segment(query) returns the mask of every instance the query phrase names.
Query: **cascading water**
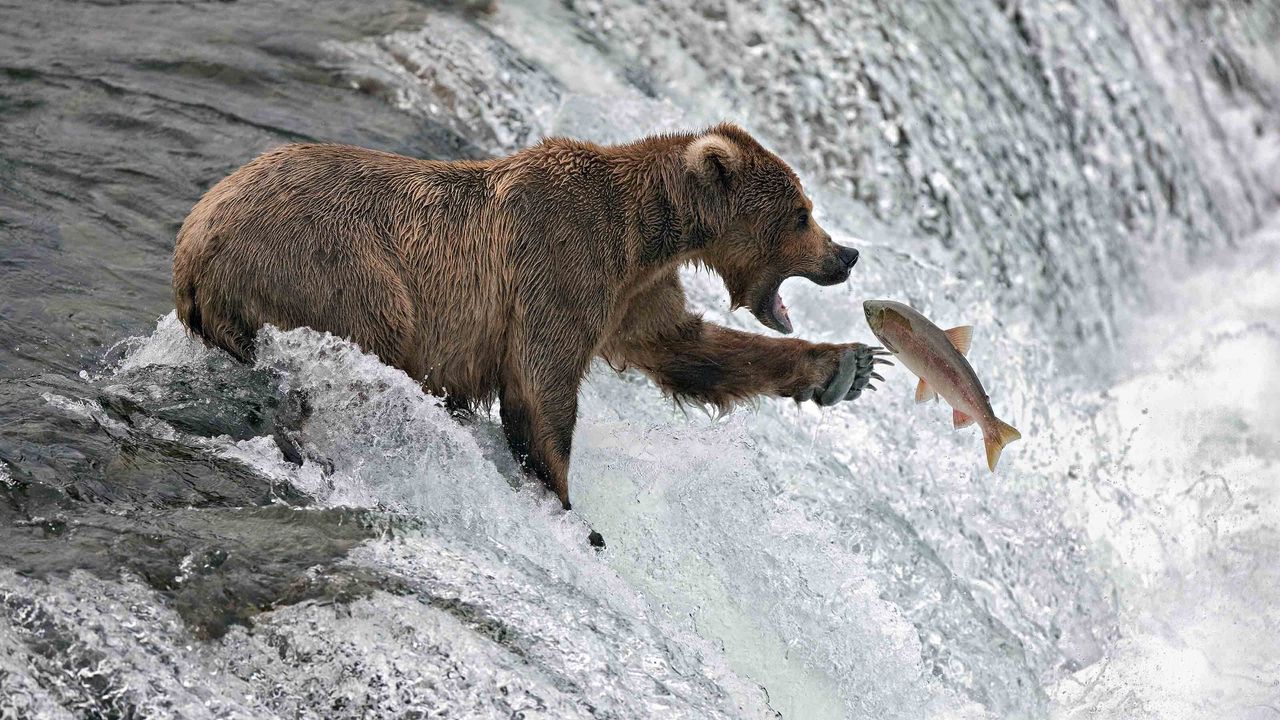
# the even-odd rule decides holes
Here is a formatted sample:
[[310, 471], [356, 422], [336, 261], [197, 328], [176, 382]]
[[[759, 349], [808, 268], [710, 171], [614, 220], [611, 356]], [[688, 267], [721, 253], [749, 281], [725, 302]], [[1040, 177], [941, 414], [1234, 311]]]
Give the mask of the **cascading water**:
[[[910, 301], [941, 323], [975, 325], [972, 359], [999, 412], [1024, 433], [991, 475], [974, 431], [955, 432], [940, 406], [914, 406], [908, 374], [895, 368], [879, 392], [832, 411], [772, 401], [718, 419], [673, 407], [643, 376], [596, 367], [583, 391], [571, 477], [575, 512], [565, 515], [514, 468], [494, 417], [460, 424], [407, 378], [340, 340], [306, 330], [263, 332], [254, 369], [198, 346], [168, 314], [151, 335], [123, 343], [86, 382], [47, 376], [25, 383], [19, 404], [50, 428], [0, 448], [0, 483], [23, 514], [20, 526], [67, 544], [57, 552], [26, 538], [14, 546], [64, 573], [22, 564], [0, 573], [0, 698], [13, 716], [348, 717], [1264, 717], [1280, 708], [1276, 472], [1280, 465], [1280, 230], [1253, 230], [1275, 208], [1280, 62], [1255, 29], [1280, 27], [1280, 13], [1262, 4], [1152, 8], [1124, 2], [702, 4], [526, 1], [476, 15], [455, 8], [428, 10], [419, 26], [327, 42], [325, 65], [344, 82], [489, 153], [509, 152], [550, 133], [608, 142], [733, 118], [800, 170], [825, 228], [864, 252], [849, 287], [822, 288], [790, 281], [782, 289], [801, 337], [869, 341], [859, 301], [880, 296]], [[689, 270], [690, 301], [712, 320], [764, 333], [746, 313], [731, 314], [718, 279]], [[42, 436], [89, 435], [129, 451], [99, 469], [94, 448], [31, 463]], [[289, 434], [289, 405], [305, 395], [312, 412], [295, 440], [304, 464], [287, 463], [272, 435]], [[126, 493], [140, 512], [78, 510], [95, 492], [60, 476], [91, 473], [102, 498]], [[145, 469], [153, 454], [179, 470], [176, 485]], [[584, 543], [588, 523], [610, 542], [599, 555]], [[89, 571], [70, 556], [97, 553], [108, 561]]]

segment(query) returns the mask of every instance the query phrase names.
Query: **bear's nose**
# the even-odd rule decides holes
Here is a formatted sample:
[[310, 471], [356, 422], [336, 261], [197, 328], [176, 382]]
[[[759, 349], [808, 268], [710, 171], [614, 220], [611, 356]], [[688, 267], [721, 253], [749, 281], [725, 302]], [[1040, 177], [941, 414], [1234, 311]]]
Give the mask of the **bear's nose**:
[[852, 268], [858, 260], [859, 254], [857, 250], [853, 248], [837, 245], [838, 251], [837, 256], [843, 265], [847, 268]]

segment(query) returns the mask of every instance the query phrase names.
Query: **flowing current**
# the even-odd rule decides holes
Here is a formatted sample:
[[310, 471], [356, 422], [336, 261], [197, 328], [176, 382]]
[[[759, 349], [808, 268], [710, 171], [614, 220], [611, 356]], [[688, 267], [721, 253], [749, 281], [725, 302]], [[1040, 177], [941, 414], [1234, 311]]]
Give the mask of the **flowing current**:
[[[396, 6], [382, 14], [318, 5], [296, 30], [267, 10], [77, 11], [64, 29], [87, 63], [127, 37], [130, 61], [81, 71], [57, 44], [11, 31], [31, 54], [7, 61], [3, 108], [53, 160], [5, 140], [4, 198], [5, 328], [23, 339], [7, 351], [0, 434], [0, 717], [1270, 718], [1280, 715], [1280, 145], [1280, 10], [1266, 3], [1008, 2], [711, 3], [517, 0], [483, 8]], [[86, 331], [49, 320], [49, 339], [29, 329], [62, 312], [33, 305], [32, 265], [59, 263], [19, 243], [57, 225], [58, 252], [103, 259], [150, 246], [141, 274], [106, 260], [103, 284], [137, 289], [116, 297], [60, 295], [68, 313], [107, 319], [115, 302], [163, 313], [173, 229], [203, 188], [272, 143], [305, 138], [359, 142], [444, 158], [506, 153], [556, 133], [608, 143], [728, 119], [738, 121], [797, 168], [835, 240], [863, 251], [850, 284], [824, 289], [794, 279], [781, 288], [801, 338], [872, 342], [860, 301], [885, 297], [909, 302], [943, 325], [975, 325], [971, 360], [1000, 414], [1023, 432], [989, 474], [976, 430], [953, 431], [945, 406], [913, 404], [914, 378], [894, 367], [878, 391], [828, 411], [770, 399], [720, 418], [673, 406], [644, 376], [596, 367], [583, 386], [570, 481], [575, 511], [566, 515], [510, 460], [495, 413], [461, 425], [410, 379], [339, 339], [306, 330], [262, 332], [253, 368], [189, 339], [171, 312], [136, 337], [105, 331], [107, 350], [63, 351]], [[90, 123], [147, 144], [181, 137], [192, 156], [113, 155], [105, 166], [132, 170], [109, 183], [89, 161], [103, 146], [58, 155], [78, 110], [48, 121], [82, 83], [104, 96]], [[718, 279], [688, 270], [691, 303], [713, 321], [765, 333], [745, 312], [731, 313]], [[156, 185], [188, 193], [158, 218], [127, 198]], [[82, 223], [61, 222], [44, 194], [103, 210]], [[251, 126], [258, 135], [192, 144], [218, 122]], [[306, 81], [323, 88], [300, 100], [267, 89]], [[20, 9], [28, 34], [51, 32], [34, 5]], [[81, 163], [88, 182], [56, 180], [55, 163]], [[187, 177], [170, 185], [168, 163], [201, 154]], [[159, 108], [113, 109], [111, 98], [132, 93]], [[92, 245], [94, 222], [127, 240]], [[585, 543], [589, 526], [609, 541], [600, 554]], [[128, 33], [139, 22], [155, 25], [152, 40]], [[398, 142], [419, 125], [437, 134]]]

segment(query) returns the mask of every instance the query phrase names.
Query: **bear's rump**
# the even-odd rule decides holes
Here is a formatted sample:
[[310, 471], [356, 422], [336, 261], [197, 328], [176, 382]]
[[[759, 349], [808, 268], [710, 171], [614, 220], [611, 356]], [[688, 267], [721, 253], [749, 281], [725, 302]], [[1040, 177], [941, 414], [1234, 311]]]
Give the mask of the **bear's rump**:
[[[406, 286], [391, 265], [375, 254], [330, 249], [321, 254], [304, 244], [288, 243], [279, 233], [274, 244], [263, 247], [244, 238], [213, 248], [194, 292], [203, 325], [215, 336], [208, 338], [242, 356], [252, 353], [252, 336], [267, 323], [285, 330], [306, 327], [347, 339], [384, 361], [420, 378], [420, 369], [412, 366], [415, 310]], [[220, 329], [231, 337], [217, 337]]]

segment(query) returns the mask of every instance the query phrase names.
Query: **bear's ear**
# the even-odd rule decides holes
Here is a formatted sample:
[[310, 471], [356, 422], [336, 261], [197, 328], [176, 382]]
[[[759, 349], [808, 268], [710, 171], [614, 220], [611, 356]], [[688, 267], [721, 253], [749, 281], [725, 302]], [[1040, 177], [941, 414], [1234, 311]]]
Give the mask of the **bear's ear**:
[[721, 134], [709, 133], [698, 138], [689, 144], [683, 156], [687, 169], [703, 182], [709, 184], [718, 184], [724, 187], [730, 185], [739, 168], [741, 160], [740, 149], [730, 140]]

